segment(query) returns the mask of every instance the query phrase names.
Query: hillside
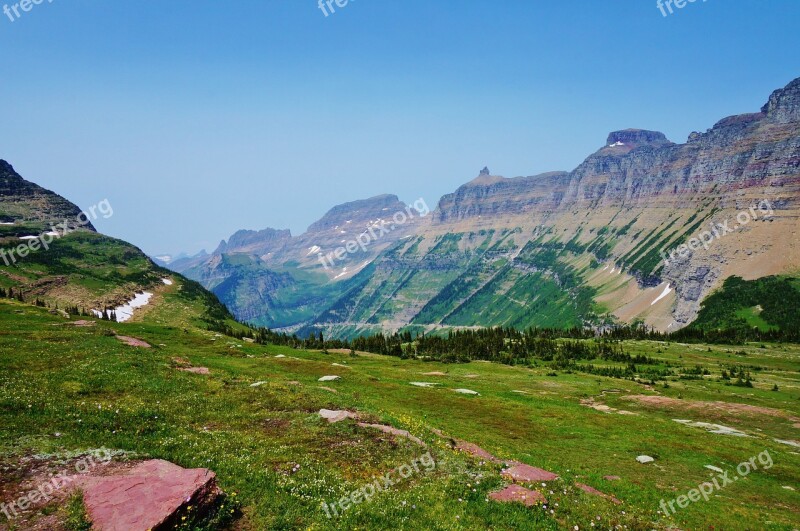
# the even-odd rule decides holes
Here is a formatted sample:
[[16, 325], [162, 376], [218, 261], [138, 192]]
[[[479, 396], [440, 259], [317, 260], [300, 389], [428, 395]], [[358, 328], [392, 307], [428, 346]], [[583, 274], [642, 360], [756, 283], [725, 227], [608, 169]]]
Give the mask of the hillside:
[[149, 312], [158, 312], [157, 308], [172, 299], [183, 300], [182, 311], [169, 316], [175, 324], [233, 319], [216, 297], [194, 282], [155, 264], [138, 248], [124, 241], [99, 234], [91, 223], [91, 219], [108, 210], [83, 210], [66, 199], [23, 179], [6, 161], [0, 161], [1, 180], [0, 197], [0, 219], [6, 220], [0, 227], [0, 286], [3, 296], [46, 306], [59, 313], [86, 314], [120, 307], [136, 298], [137, 294], [150, 293], [151, 297], [147, 304], [134, 312], [134, 320]]
[[[800, 83], [799, 78], [771, 95], [760, 112], [725, 118], [703, 133], [692, 133], [685, 144], [672, 143], [660, 132], [631, 129], [611, 133], [603, 146], [572, 171], [513, 178], [493, 176], [486, 168], [477, 178], [442, 198], [431, 215], [417, 217], [349, 254], [333, 265], [321, 259], [404, 207], [394, 198], [387, 204], [385, 197], [338, 206], [301, 236], [292, 236], [286, 231], [239, 232], [210, 256], [178, 269], [218, 294], [238, 318], [284, 330], [321, 330], [343, 338], [374, 331], [429, 330], [475, 326], [602, 326], [615, 322], [642, 322], [664, 332], [682, 329], [696, 318], [704, 300], [733, 275], [749, 281], [772, 275], [796, 277], [800, 271], [798, 244], [800, 203]], [[247, 269], [220, 267], [236, 255], [251, 257]]]

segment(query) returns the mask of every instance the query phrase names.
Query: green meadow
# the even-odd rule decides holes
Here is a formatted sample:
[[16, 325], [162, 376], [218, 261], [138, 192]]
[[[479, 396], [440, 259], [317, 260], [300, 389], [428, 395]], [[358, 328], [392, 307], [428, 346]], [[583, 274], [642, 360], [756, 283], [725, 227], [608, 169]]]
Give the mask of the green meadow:
[[[58, 455], [103, 447], [126, 452], [128, 458], [164, 458], [185, 467], [205, 467], [215, 471], [237, 517], [235, 529], [592, 529], [700, 529], [795, 529], [800, 513], [800, 453], [791, 443], [800, 439], [800, 346], [780, 344], [751, 344], [734, 347], [634, 341], [624, 344], [630, 354], [644, 353], [679, 371], [665, 385], [555, 371], [547, 365], [522, 368], [483, 362], [445, 364], [362, 353], [306, 351], [236, 340], [198, 327], [199, 301], [181, 296], [181, 284], [164, 288], [159, 304], [149, 309], [138, 323], [95, 321], [93, 326], [78, 327], [44, 309], [4, 299], [0, 306], [0, 470], [15, 471], [31, 455]], [[545, 494], [547, 505], [534, 507], [488, 501], [488, 494], [504, 485], [501, 465], [487, 463], [452, 448], [451, 438], [475, 443], [501, 459], [514, 460], [552, 471], [561, 477], [546, 484], [527, 485]], [[736, 465], [766, 452], [773, 463], [668, 516], [660, 513], [659, 501], [675, 499], [714, 476], [706, 464], [735, 473]], [[431, 451], [436, 468], [421, 471], [330, 519], [322, 507]], [[425, 441], [427, 447], [346, 420], [330, 425], [317, 414], [321, 408], [357, 410], [365, 420], [404, 429]], [[713, 423], [740, 430], [748, 436], [720, 435], [673, 419]], [[752, 387], [738, 387], [720, 376], [738, 367], [748, 369]], [[575, 488], [578, 481], [623, 501], [618, 505]], [[8, 500], [21, 475], [5, 473], [0, 486]], [[117, 333], [142, 339], [153, 348], [129, 347], [114, 337]], [[180, 371], [186, 363], [211, 370], [208, 376]], [[339, 381], [320, 383], [319, 377], [338, 374]], [[639, 454], [654, 457], [654, 463], [638, 464]], [[458, 388], [478, 391], [477, 397], [454, 392]], [[43, 507], [42, 516], [68, 508]], [[433, 383], [429, 388], [411, 386], [410, 382]]]

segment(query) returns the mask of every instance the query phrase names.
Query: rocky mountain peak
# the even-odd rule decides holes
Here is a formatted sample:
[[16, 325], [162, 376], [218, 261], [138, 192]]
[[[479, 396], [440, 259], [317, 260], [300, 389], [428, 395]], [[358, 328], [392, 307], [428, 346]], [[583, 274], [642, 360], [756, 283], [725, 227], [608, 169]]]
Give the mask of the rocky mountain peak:
[[345, 233], [348, 229], [348, 225], [361, 228], [370, 221], [382, 218], [390, 218], [394, 213], [405, 209], [405, 204], [401, 202], [397, 196], [392, 194], [383, 194], [371, 198], [344, 203], [336, 206], [331, 209], [319, 220], [309, 226], [307, 233], [317, 233], [336, 229]]
[[0, 159], [0, 172], [4, 173], [8, 172], [12, 172], [15, 173], [14, 170], [13, 166], [6, 161], [2, 159]]
[[27, 181], [15, 171], [11, 164], [4, 160], [0, 159], [0, 219], [4, 222], [31, 222], [40, 224], [43, 230], [54, 224], [66, 223], [71, 228], [81, 228], [92, 231], [96, 231], [91, 222], [79, 223], [78, 218], [82, 210], [77, 206], [61, 196], [34, 183]]
[[606, 143], [607, 146], [620, 146], [624, 145], [630, 147], [637, 147], [643, 145], [651, 145], [658, 146], [671, 143], [662, 132], [639, 129], [627, 129], [625, 130], [611, 132], [608, 137]]
[[282, 230], [268, 228], [260, 231], [248, 230], [239, 230], [230, 237], [226, 243], [223, 239], [215, 252], [215, 253], [238, 252], [266, 247], [273, 247], [291, 240], [291, 233], [288, 229]]
[[482, 176], [488, 176], [490, 175], [490, 171], [488, 167], [488, 165], [481, 170], [479, 175]]
[[800, 121], [800, 78], [797, 78], [782, 89], [779, 89], [773, 92], [768, 101], [762, 108], [762, 112], [766, 114], [769, 119], [779, 123], [787, 123]]

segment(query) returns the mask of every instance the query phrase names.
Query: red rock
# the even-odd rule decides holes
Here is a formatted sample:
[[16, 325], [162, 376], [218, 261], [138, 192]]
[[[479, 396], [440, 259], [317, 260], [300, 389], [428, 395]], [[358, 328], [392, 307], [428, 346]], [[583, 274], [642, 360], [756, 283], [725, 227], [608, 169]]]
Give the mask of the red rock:
[[558, 475], [543, 469], [520, 463], [516, 463], [516, 464], [502, 473], [502, 475], [515, 481], [530, 482], [550, 481], [558, 478]]
[[129, 346], [147, 348], [151, 348], [151, 345], [139, 339], [131, 337], [118, 335], [115, 338]]
[[594, 495], [599, 496], [613, 502], [615, 504], [619, 504], [623, 503], [620, 500], [613, 496], [605, 494], [590, 486], [580, 483], [575, 483], [576, 487], [582, 490], [587, 493]]
[[465, 441], [457, 441], [456, 448], [459, 450], [486, 461], [494, 463], [501, 463], [502, 461], [487, 451], [476, 445]]
[[102, 477], [79, 478], [76, 483], [83, 490], [85, 506], [94, 529], [101, 531], [146, 531], [152, 529], [171, 527], [178, 523], [179, 511], [189, 505], [199, 510], [213, 502], [220, 492], [216, 484], [216, 476], [212, 471], [205, 469], [186, 469], [164, 460], [151, 460], [142, 463], [121, 475]]
[[520, 502], [529, 507], [539, 503], [546, 504], [547, 500], [539, 491], [532, 490], [516, 485], [510, 485], [500, 491], [494, 492], [489, 495], [490, 499], [500, 502]]

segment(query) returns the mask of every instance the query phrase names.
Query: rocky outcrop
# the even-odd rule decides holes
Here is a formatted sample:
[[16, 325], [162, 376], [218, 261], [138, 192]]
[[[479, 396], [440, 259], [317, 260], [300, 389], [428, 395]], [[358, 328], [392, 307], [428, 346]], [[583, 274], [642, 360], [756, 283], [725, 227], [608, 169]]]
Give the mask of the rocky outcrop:
[[561, 204], [570, 178], [566, 172], [551, 172], [535, 176], [507, 178], [481, 173], [476, 179], [461, 187], [452, 194], [448, 194], [442, 197], [434, 214], [434, 222], [438, 224], [454, 223], [465, 219], [476, 218], [522, 215], [539, 211], [555, 211]]
[[66, 222], [69, 229], [82, 228], [86, 230], [95, 231], [94, 227], [88, 219], [83, 223], [79, 222], [78, 217], [82, 212], [79, 207], [57, 194], [22, 178], [6, 160], [0, 160], [0, 223], [21, 223], [32, 222], [40, 225], [42, 229], [50, 229], [51, 225], [58, 225]]
[[800, 77], [782, 89], [776, 90], [770, 97], [768, 102], [762, 109], [762, 113], [766, 114], [769, 120], [782, 124], [800, 121]]
[[671, 144], [664, 134], [660, 132], [637, 129], [627, 129], [610, 133], [606, 142], [607, 146], [611, 146], [621, 144], [633, 148], [645, 145], [661, 147]]
[[321, 219], [309, 226], [307, 233], [312, 234], [335, 230], [346, 231], [350, 228], [360, 228], [375, 220], [383, 218], [388, 219], [396, 212], [405, 210], [405, 206], [396, 195], [385, 194], [366, 199], [345, 203], [334, 207], [325, 214]]
[[292, 238], [290, 230], [279, 230], [268, 228], [260, 231], [246, 230], [241, 230], [236, 232], [229, 238], [227, 242], [222, 241], [216, 250], [215, 254], [229, 253], [234, 252], [249, 252], [257, 255], [272, 252], [288, 244]]

